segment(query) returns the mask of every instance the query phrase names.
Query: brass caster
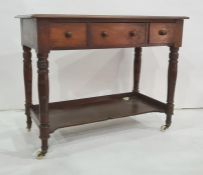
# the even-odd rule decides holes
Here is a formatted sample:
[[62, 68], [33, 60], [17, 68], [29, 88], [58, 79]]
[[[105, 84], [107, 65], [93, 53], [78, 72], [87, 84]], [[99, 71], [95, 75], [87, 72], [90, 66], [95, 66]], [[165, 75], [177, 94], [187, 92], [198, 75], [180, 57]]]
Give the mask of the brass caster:
[[40, 160], [44, 158], [46, 154], [47, 153], [42, 152], [44, 151], [39, 151], [37, 154], [36, 159]]
[[164, 132], [165, 131], [170, 127], [166, 125], [162, 125], [160, 129], [160, 131]]
[[122, 99], [125, 101], [129, 101], [130, 99], [130, 97], [123, 97]]

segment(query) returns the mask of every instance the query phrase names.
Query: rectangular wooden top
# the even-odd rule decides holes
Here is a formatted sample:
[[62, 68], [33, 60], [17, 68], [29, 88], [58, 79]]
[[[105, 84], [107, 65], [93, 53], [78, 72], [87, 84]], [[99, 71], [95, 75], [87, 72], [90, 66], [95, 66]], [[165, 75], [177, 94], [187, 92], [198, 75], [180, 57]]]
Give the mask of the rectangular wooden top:
[[29, 15], [19, 15], [15, 17], [18, 18], [49, 18], [54, 19], [58, 18], [75, 19], [84, 19], [84, 20], [88, 19], [92, 20], [99, 19], [104, 19], [119, 20], [117, 19], [126, 20], [172, 20], [185, 19], [189, 19], [189, 17], [185, 16], [137, 16], [115, 15], [82, 15], [64, 14], [33, 14]]

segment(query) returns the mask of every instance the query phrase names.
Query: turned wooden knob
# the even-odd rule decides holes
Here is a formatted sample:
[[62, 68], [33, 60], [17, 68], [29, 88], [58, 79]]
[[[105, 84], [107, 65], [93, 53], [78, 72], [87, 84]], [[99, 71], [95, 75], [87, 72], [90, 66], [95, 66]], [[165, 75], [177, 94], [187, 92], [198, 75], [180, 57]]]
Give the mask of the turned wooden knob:
[[102, 37], [104, 38], [108, 36], [108, 33], [104, 31], [102, 31], [101, 34]]
[[161, 30], [160, 29], [158, 33], [160, 34], [158, 35], [167, 35], [167, 30], [166, 29], [162, 29]]
[[136, 36], [136, 31], [130, 31], [129, 34], [129, 36], [133, 37]]
[[65, 34], [64, 34], [66, 38], [71, 38], [72, 36], [72, 32], [65, 32]]

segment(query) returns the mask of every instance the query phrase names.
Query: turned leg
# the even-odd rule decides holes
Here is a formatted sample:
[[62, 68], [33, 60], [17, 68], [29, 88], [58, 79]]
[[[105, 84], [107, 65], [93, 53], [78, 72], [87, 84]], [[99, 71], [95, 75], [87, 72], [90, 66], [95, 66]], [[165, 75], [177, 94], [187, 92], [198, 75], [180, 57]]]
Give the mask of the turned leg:
[[48, 68], [48, 53], [39, 53], [37, 54], [38, 60], [37, 64], [38, 66], [38, 86], [39, 102], [39, 106], [40, 124], [40, 132], [41, 146], [41, 150], [38, 154], [37, 158], [42, 158], [47, 153], [48, 147], [49, 129], [49, 113], [48, 109], [49, 97], [49, 87]]
[[175, 89], [177, 74], [177, 70], [178, 56], [179, 56], [178, 52], [179, 48], [177, 47], [170, 47], [169, 61], [168, 74], [168, 83], [167, 100], [166, 118], [166, 122], [164, 126], [162, 126], [161, 130], [164, 130], [170, 127], [171, 123], [171, 119], [173, 114], [174, 108], [174, 103], [173, 105], [174, 99]]
[[27, 127], [28, 131], [30, 131], [32, 123], [31, 117], [30, 114], [30, 110], [32, 103], [32, 69], [31, 52], [31, 48], [24, 46], [23, 47], [23, 55], [24, 61], [23, 59], [24, 65], [24, 78], [25, 94], [25, 112], [27, 119]]
[[137, 47], [136, 49], [135, 47], [135, 51], [134, 66], [134, 84], [133, 91], [138, 92], [139, 92], [139, 83], [140, 79], [141, 65], [141, 57], [142, 49], [141, 47]]

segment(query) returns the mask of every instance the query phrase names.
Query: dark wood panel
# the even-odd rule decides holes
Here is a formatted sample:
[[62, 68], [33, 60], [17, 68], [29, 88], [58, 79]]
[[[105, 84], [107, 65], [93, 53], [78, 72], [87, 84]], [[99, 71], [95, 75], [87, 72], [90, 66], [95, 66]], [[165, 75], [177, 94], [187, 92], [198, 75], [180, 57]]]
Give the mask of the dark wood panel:
[[[150, 112], [165, 112], [166, 105], [151, 98], [142, 98], [142, 95], [138, 95], [134, 93], [123, 93], [125, 94], [120, 94], [104, 96], [89, 98], [85, 99], [73, 100], [64, 102], [60, 102], [50, 103], [49, 106], [50, 130], [51, 133], [58, 128], [83, 124], [101, 121], [111, 119], [123, 117]], [[32, 108], [35, 116], [39, 117], [39, 105], [33, 105]]]
[[78, 23], [56, 23], [52, 24], [50, 24], [50, 47], [53, 48], [71, 48], [86, 47], [87, 45], [87, 33], [86, 24]]
[[150, 24], [149, 39], [149, 43], [156, 44], [161, 44], [174, 43], [175, 39], [175, 35], [176, 23], [152, 23]]
[[118, 23], [114, 24], [110, 23], [94, 23], [90, 25], [90, 35], [91, 37], [90, 42], [93, 47], [110, 47], [121, 46], [119, 47], [126, 46], [134, 46], [137, 44], [144, 44], [146, 41], [146, 24], [144, 23]]
[[[165, 46], [163, 45], [172, 46], [181, 46], [182, 40], [182, 29], [183, 21], [179, 21], [175, 23], [151, 23], [149, 28], [147, 23], [88, 23], [90, 24], [82, 23], [53, 23], [48, 20], [33, 21], [33, 19], [22, 19], [27, 21], [21, 25], [22, 30], [25, 34], [22, 35], [22, 44], [28, 47], [36, 49], [37, 52], [48, 52], [51, 50], [64, 50], [87, 49], [117, 48], [143, 47], [154, 46]], [[168, 33], [165, 35], [158, 33], [162, 30]], [[107, 36], [105, 36], [101, 33], [105, 32]], [[36, 28], [34, 30], [29, 28]]]

